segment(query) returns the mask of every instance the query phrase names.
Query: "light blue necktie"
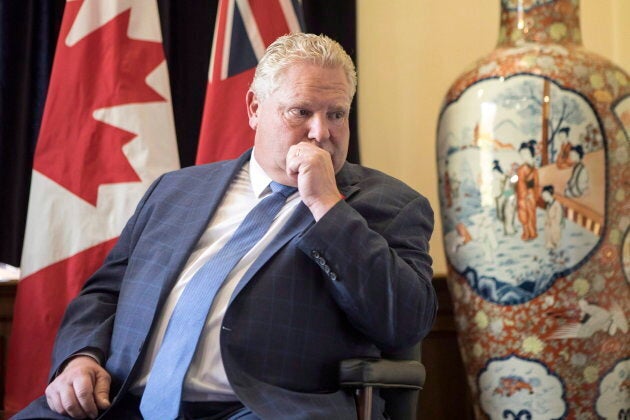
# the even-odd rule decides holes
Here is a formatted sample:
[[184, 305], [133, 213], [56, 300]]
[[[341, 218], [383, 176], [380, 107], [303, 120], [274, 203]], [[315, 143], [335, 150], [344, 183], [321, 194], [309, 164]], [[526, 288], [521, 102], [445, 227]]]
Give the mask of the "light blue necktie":
[[214, 297], [228, 275], [245, 254], [259, 241], [269, 228], [277, 214], [285, 203], [288, 196], [297, 189], [271, 181], [270, 186], [273, 193], [266, 197], [251, 210], [226, 244], [197, 271], [185, 288], [175, 307], [167, 327], [164, 338], [153, 365], [141, 401], [140, 410], [145, 419], [151, 420], [174, 419], [178, 417], [184, 379], [192, 359]]

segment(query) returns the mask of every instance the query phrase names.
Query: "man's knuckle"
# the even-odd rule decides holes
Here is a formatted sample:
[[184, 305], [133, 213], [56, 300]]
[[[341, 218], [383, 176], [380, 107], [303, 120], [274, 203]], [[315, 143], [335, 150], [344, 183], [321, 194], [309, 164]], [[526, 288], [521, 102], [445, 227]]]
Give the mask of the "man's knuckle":
[[79, 407], [78, 403], [74, 401], [67, 399], [63, 400], [62, 401], [62, 405], [65, 410], [70, 413], [72, 413], [76, 412]]
[[76, 391], [76, 395], [79, 400], [83, 400], [88, 399], [91, 395], [92, 394], [91, 390], [85, 388], [81, 388]]
[[59, 413], [61, 413], [61, 409], [59, 407], [56, 403], [54, 396], [50, 395], [46, 395], [46, 400], [49, 407], [50, 408], [55, 411]]

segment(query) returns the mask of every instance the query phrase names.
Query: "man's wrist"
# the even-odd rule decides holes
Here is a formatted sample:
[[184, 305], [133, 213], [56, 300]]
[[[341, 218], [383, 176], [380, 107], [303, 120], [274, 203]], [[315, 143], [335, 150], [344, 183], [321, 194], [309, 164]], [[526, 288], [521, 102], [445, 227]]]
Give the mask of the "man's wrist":
[[309, 210], [310, 210], [315, 220], [318, 221], [339, 202], [343, 199], [343, 196], [339, 195], [337, 196], [333, 196], [324, 200], [318, 200], [309, 206]]
[[97, 351], [93, 351], [88, 349], [86, 349], [73, 354], [63, 361], [55, 373], [54, 377], [59, 376], [68, 365], [70, 362], [79, 357], [88, 357], [94, 360], [97, 364], [102, 365], [101, 359]]

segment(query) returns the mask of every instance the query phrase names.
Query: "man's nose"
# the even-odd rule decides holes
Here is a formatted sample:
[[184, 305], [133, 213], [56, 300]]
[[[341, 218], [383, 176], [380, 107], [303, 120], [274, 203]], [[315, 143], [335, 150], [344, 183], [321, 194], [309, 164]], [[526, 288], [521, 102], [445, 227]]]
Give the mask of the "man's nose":
[[309, 129], [308, 138], [315, 141], [319, 142], [330, 139], [330, 132], [329, 121], [327, 120], [326, 115], [322, 115], [316, 112], [312, 117], [309, 122]]

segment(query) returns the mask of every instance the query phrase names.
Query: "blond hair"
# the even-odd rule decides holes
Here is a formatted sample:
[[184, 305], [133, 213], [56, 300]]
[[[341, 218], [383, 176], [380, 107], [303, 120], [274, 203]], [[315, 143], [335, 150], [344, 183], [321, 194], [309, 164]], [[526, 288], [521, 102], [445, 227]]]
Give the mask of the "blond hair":
[[267, 49], [257, 66], [251, 86], [251, 90], [261, 99], [265, 98], [277, 88], [280, 76], [286, 68], [297, 63], [309, 63], [328, 68], [342, 68], [351, 88], [351, 100], [356, 91], [357, 80], [355, 67], [352, 60], [339, 43], [324, 35], [319, 35], [304, 33], [295, 33], [282, 36], [275, 40]]

